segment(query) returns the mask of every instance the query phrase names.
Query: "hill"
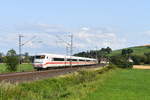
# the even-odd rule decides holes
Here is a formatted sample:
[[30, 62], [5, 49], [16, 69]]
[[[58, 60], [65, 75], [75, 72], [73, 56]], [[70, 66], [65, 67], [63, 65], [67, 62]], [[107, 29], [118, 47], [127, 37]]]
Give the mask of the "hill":
[[[149, 53], [150, 51], [150, 45], [146, 45], [144, 46], [138, 46], [134, 47], [124, 48], [125, 49], [132, 49], [133, 51], [133, 55], [139, 55], [140, 56], [145, 54], [143, 53]], [[118, 50], [115, 50], [110, 53], [109, 56], [113, 56], [116, 55], [121, 54], [122, 49]]]

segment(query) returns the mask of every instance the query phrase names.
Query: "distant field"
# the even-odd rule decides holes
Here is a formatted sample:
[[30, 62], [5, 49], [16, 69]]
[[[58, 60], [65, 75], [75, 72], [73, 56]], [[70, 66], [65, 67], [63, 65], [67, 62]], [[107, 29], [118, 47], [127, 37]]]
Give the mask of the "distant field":
[[[133, 50], [133, 55], [144, 55], [144, 53], [146, 53], [150, 52], [150, 46], [139, 46], [135, 47], [131, 47], [129, 48]], [[118, 50], [115, 50], [109, 55], [112, 56], [116, 55], [121, 54], [122, 49]]]
[[134, 65], [133, 68], [136, 69], [150, 69], [150, 65]]
[[[33, 68], [32, 64], [22, 64], [18, 66], [17, 71], [18, 72], [29, 71], [33, 70]], [[10, 72], [6, 70], [6, 65], [4, 64], [0, 64], [0, 73], [3, 73]]]
[[150, 84], [150, 70], [145, 70], [133, 69], [131, 70], [119, 70], [114, 74], [112, 74], [111, 78], [110, 78], [101, 84], [97, 87], [96, 91], [95, 91], [91, 93], [84, 99], [82, 100], [150, 100], [150, 94], [149, 96], [150, 90], [149, 86]]

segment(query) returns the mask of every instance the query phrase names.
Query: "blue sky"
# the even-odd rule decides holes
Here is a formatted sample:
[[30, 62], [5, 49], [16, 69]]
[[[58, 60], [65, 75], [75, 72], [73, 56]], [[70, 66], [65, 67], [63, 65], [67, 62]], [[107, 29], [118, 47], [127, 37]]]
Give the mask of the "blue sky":
[[[99, 48], [109, 46], [114, 49], [117, 49], [132, 46], [140, 45], [149, 44], [150, 30], [150, 14], [149, 12], [150, 8], [149, 3], [150, 5], [150, 0], [89, 0], [31, 0], [0, 0], [0, 41], [1, 41], [0, 45], [1, 47], [0, 52], [4, 52], [4, 54], [8, 50], [12, 48], [18, 52], [18, 45], [17, 47], [18, 39], [18, 34], [20, 33], [24, 35], [23, 42], [27, 41], [34, 36], [37, 36], [34, 40], [27, 44], [23, 48], [23, 52], [28, 52], [32, 54], [43, 52], [58, 53], [65, 54], [65, 44], [58, 40], [57, 35], [61, 36], [65, 41], [69, 42], [68, 34], [71, 33], [74, 35], [74, 52], [78, 52], [84, 50]], [[44, 42], [41, 43], [35, 43], [40, 40]]]

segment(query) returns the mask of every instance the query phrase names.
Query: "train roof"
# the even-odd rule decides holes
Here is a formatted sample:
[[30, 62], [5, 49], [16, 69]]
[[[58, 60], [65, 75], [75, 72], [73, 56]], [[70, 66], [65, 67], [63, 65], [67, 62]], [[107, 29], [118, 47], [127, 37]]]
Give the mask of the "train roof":
[[93, 58], [80, 57], [74, 56], [69, 56], [57, 54], [45, 53], [40, 53], [35, 55], [47, 55], [53, 57], [66, 58], [78, 59], [91, 60], [97, 60]]

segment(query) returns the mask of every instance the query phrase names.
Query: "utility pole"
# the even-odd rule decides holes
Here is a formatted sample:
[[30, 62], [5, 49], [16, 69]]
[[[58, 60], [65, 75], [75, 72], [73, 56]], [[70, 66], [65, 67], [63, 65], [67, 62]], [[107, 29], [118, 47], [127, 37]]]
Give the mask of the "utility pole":
[[[25, 37], [23, 35], [19, 34], [19, 62], [21, 65], [22, 61], [22, 46], [23, 46], [28, 43], [30, 42], [35, 38], [37, 37], [35, 36], [34, 36], [30, 39], [27, 41], [23, 43], [22, 42], [22, 37]], [[43, 41], [38, 41], [40, 43]]]
[[66, 64], [68, 53], [68, 46], [66, 46], [66, 51], [65, 62], [65, 68], [66, 66], [67, 62]]
[[73, 48], [73, 34], [70, 35], [71, 40], [70, 45], [70, 66], [72, 69], [72, 60]]
[[98, 50], [96, 45], [96, 59], [98, 59]]
[[21, 56], [22, 44], [22, 37], [23, 37], [20, 33], [19, 35], [19, 62], [21, 65], [21, 60], [22, 60]]
[[71, 34], [69, 35], [70, 39], [70, 42], [68, 42], [61, 38], [60, 36], [56, 35], [56, 36], [61, 42], [65, 43], [66, 47], [66, 56], [68, 53], [68, 46], [70, 49], [70, 67], [72, 67], [72, 61], [73, 47], [73, 34]]

